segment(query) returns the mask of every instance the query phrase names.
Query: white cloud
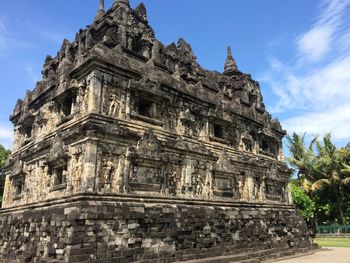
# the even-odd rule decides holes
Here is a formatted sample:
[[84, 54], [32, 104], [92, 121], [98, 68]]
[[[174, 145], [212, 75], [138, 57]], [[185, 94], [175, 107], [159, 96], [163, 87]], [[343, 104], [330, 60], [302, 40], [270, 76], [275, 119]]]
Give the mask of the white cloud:
[[0, 126], [0, 138], [3, 139], [12, 139], [12, 134], [13, 134], [12, 130], [8, 129], [10, 128]]
[[303, 56], [312, 61], [316, 61], [320, 59], [329, 51], [332, 34], [334, 33], [332, 27], [328, 25], [323, 25], [325, 26], [316, 27], [311, 30], [301, 37], [298, 42], [298, 47]]
[[328, 0], [322, 2], [321, 11], [312, 27], [306, 32], [301, 33], [295, 40], [296, 44], [296, 57], [289, 59], [288, 63], [284, 63], [273, 55], [270, 59], [270, 70], [260, 80], [269, 86], [278, 99], [270, 108], [274, 113], [278, 112], [287, 116], [282, 122], [283, 126], [290, 132], [317, 134], [321, 135], [328, 132], [332, 132], [334, 138], [340, 140], [350, 140], [350, 59], [350, 30], [343, 25], [349, 25], [350, 21], [348, 14], [350, 5], [350, 0]]
[[349, 6], [350, 2], [349, 0], [328, 0], [323, 2], [324, 6], [323, 11], [320, 16], [310, 30], [300, 35], [297, 40], [298, 51], [299, 51], [302, 61], [316, 62], [322, 59], [331, 49], [332, 44], [335, 40], [337, 36], [338, 31], [343, 23], [344, 10]]
[[288, 119], [284, 121], [284, 126], [290, 133], [295, 132], [299, 134], [303, 134], [306, 130], [310, 134], [320, 134], [331, 133], [333, 138], [337, 140], [343, 140], [349, 139], [350, 123], [350, 105], [344, 105], [325, 112], [310, 112], [305, 115], [293, 117]]
[[9, 127], [5, 125], [0, 124], [0, 144], [2, 144], [5, 148], [10, 149], [11, 149], [12, 145], [13, 137], [13, 132], [12, 128]]

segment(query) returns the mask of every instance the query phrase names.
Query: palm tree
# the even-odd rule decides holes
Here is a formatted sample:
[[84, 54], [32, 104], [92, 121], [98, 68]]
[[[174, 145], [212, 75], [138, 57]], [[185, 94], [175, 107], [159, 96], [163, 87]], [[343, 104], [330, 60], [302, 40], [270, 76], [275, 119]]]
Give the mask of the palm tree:
[[314, 166], [315, 172], [308, 180], [312, 182], [311, 187], [311, 192], [315, 192], [324, 188], [328, 188], [334, 196], [335, 200], [335, 206], [339, 214], [340, 223], [344, 225], [344, 221], [343, 202], [345, 193], [345, 189], [350, 183], [350, 166], [343, 164], [340, 152], [332, 142], [330, 134], [326, 134], [323, 139], [322, 143], [318, 140], [315, 141], [317, 150], [316, 161]]
[[303, 180], [308, 177], [309, 177], [313, 170], [313, 161], [314, 157], [313, 152], [313, 146], [315, 142], [316, 138], [313, 139], [308, 147], [306, 147], [305, 137], [306, 135], [305, 133], [301, 136], [295, 133], [291, 136], [286, 136], [287, 142], [287, 146], [292, 156], [286, 159], [292, 167], [297, 169], [297, 176], [299, 185], [301, 185]]
[[316, 136], [310, 143], [309, 147], [306, 147], [305, 138], [305, 134], [301, 136], [294, 133], [291, 137], [287, 136], [288, 147], [292, 156], [288, 160], [291, 166], [298, 169], [298, 178], [299, 186], [303, 188], [311, 197], [315, 197], [321, 193], [318, 191], [325, 189], [330, 194], [330, 198], [334, 199], [334, 205], [339, 215], [339, 219], [340, 223], [344, 224], [344, 220], [343, 203], [346, 192], [346, 188], [350, 186], [350, 147], [338, 149], [336, 147], [332, 142], [330, 134], [326, 134], [321, 142]]

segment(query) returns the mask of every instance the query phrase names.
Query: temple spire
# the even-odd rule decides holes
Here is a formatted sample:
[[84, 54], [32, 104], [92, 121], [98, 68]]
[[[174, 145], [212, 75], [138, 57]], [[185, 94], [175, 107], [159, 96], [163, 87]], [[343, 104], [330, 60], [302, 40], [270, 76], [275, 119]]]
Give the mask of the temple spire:
[[119, 5], [127, 7], [131, 7], [130, 6], [129, 0], [114, 0], [113, 6]]
[[101, 11], [105, 12], [105, 9], [104, 0], [100, 0], [99, 7], [99, 11]]
[[224, 74], [227, 75], [231, 75], [233, 73], [237, 71], [237, 65], [232, 55], [232, 52], [231, 47], [228, 47], [227, 50], [227, 57], [224, 69]]
[[105, 14], [105, 7], [104, 0], [100, 0], [99, 3], [99, 8], [95, 18], [96, 21], [100, 21], [103, 17]]

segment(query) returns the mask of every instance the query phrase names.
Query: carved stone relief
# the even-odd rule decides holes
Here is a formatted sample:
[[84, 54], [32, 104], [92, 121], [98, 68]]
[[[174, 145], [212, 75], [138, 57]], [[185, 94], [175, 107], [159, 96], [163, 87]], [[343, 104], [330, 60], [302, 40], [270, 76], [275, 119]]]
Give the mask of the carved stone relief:
[[[177, 44], [164, 45], [155, 39], [154, 31], [148, 26], [145, 8], [141, 6], [134, 13], [130, 7], [113, 9], [105, 18], [96, 20], [92, 26], [79, 32], [73, 42], [64, 41], [56, 58], [47, 57], [43, 69], [43, 80], [39, 82], [33, 92], [27, 92], [25, 99], [19, 100], [11, 118], [15, 126], [14, 154], [21, 153], [29, 164], [26, 171], [25, 192], [27, 202], [82, 192], [89, 188], [104, 192], [137, 192], [150, 191], [169, 196], [182, 195], [192, 198], [206, 198], [221, 197], [251, 201], [271, 200], [280, 194], [286, 203], [289, 193], [280, 169], [272, 166], [265, 176], [265, 170], [271, 159], [281, 159], [281, 142], [284, 132], [278, 120], [272, 120], [271, 115], [265, 111], [259, 85], [247, 74], [242, 73], [236, 68], [232, 74], [224, 74], [203, 69], [198, 63], [190, 45], [181, 38]], [[88, 150], [76, 150], [76, 145], [93, 138], [98, 146], [97, 152], [92, 145]], [[263, 135], [268, 137], [273, 143], [269, 145], [270, 158], [257, 147], [263, 148]], [[218, 142], [229, 151], [229, 156], [220, 156]], [[92, 61], [98, 69], [92, 69], [83, 65]], [[37, 192], [28, 189], [37, 184], [42, 189]], [[265, 155], [263, 160], [254, 159], [253, 156]], [[242, 169], [241, 165], [248, 165], [253, 171]], [[140, 136], [149, 126], [154, 128]], [[100, 58], [94, 62], [95, 56]], [[22, 187], [18, 184], [17, 191]]]
[[239, 191], [239, 187], [237, 179], [237, 173], [236, 169], [232, 163], [226, 152], [223, 152], [220, 157], [216, 164], [215, 164], [213, 168], [214, 178], [214, 194], [219, 197], [223, 197], [238, 198], [240, 195]]
[[193, 115], [189, 109], [183, 110], [185, 111], [180, 112], [179, 118], [180, 120], [177, 129], [179, 133], [185, 135], [185, 136], [196, 137], [198, 136], [198, 124], [197, 124], [195, 116]]

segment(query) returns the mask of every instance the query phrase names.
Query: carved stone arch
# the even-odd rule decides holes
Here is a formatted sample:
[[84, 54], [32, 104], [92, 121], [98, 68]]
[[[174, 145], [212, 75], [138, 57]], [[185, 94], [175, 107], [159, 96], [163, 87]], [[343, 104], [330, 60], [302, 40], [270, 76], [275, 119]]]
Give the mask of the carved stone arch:
[[119, 33], [119, 29], [117, 25], [114, 25], [114, 26], [107, 29], [105, 34], [103, 37], [102, 43], [107, 46], [107, 47], [112, 48], [116, 47], [120, 42], [120, 38], [118, 34]]
[[63, 136], [61, 132], [57, 132], [57, 133], [52, 142], [50, 151], [47, 159], [48, 161], [48, 163], [52, 164], [62, 159], [66, 159], [68, 157], [67, 152], [67, 147], [64, 142], [63, 140]]
[[68, 151], [68, 147], [66, 145], [63, 139], [63, 134], [59, 131], [54, 138], [52, 142], [50, 151], [47, 158], [48, 171], [51, 177], [52, 185], [52, 190], [60, 190], [66, 188], [66, 184], [68, 169], [68, 159], [71, 157]]
[[240, 197], [239, 187], [237, 175], [238, 171], [234, 166], [232, 161], [228, 155], [226, 151], [223, 151], [220, 156], [213, 168], [213, 173], [214, 195], [218, 197], [224, 197], [235, 198], [235, 199]]
[[129, 151], [133, 148], [128, 147], [129, 157], [127, 153], [125, 167], [128, 167], [125, 173], [127, 177], [125, 180], [128, 190], [135, 192], [155, 192], [162, 193], [165, 183], [165, 179], [166, 177], [163, 173], [163, 169], [164, 163], [163, 154], [162, 150], [163, 148], [161, 143], [155, 135], [152, 129], [145, 132], [140, 140], [138, 141], [134, 152]]
[[154, 159], [159, 159], [161, 156], [162, 147], [161, 143], [155, 135], [153, 131], [153, 129], [149, 129], [149, 130], [145, 132], [141, 139], [138, 142], [136, 148], [136, 154], [140, 156], [149, 158]]
[[234, 167], [226, 151], [223, 151], [220, 156], [217, 162], [214, 167], [215, 170], [220, 171], [233, 173], [234, 171]]

